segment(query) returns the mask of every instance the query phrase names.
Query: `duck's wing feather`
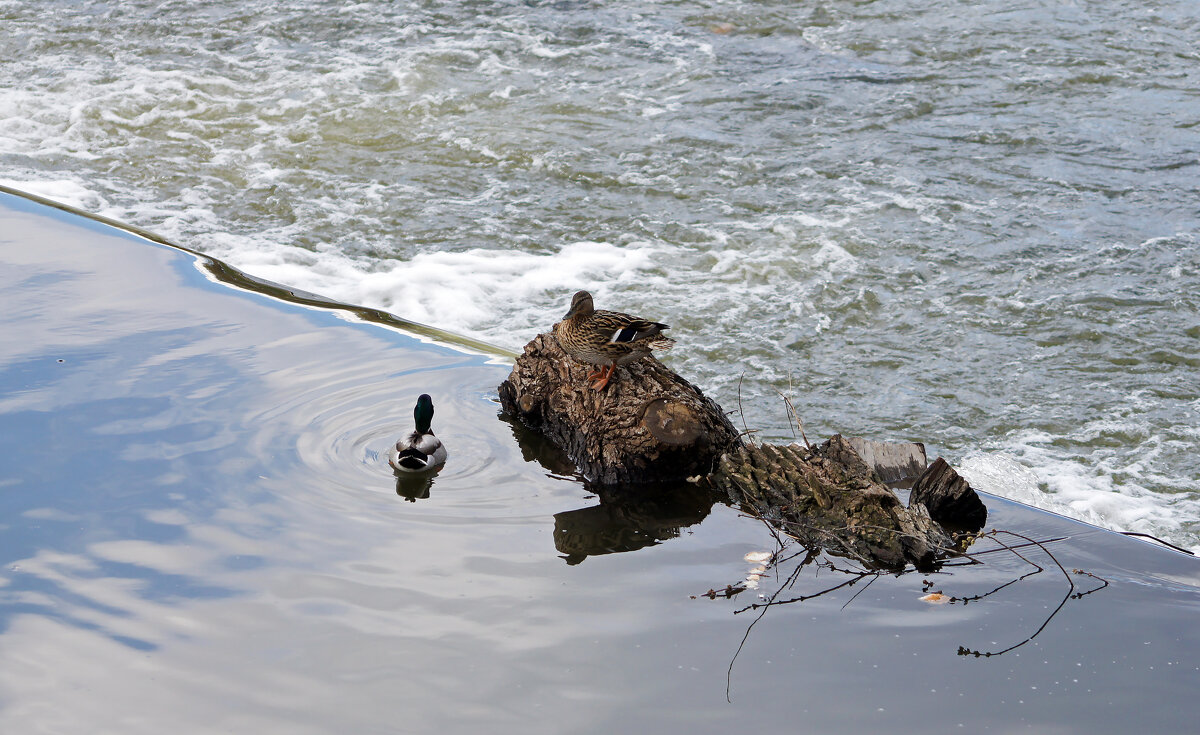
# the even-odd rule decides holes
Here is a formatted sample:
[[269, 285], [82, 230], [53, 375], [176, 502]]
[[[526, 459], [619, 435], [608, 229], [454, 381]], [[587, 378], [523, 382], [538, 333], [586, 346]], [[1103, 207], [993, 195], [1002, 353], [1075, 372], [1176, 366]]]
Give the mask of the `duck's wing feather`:
[[596, 331], [610, 334], [608, 341], [612, 343], [630, 343], [648, 339], [660, 334], [664, 330], [669, 329], [669, 325], [615, 312], [598, 311], [593, 314], [593, 324]]

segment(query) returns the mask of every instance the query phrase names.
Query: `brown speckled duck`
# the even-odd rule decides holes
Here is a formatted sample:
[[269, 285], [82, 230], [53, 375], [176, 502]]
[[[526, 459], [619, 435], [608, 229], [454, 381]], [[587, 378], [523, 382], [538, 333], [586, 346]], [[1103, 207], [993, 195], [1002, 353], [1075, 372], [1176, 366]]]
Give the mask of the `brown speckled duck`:
[[579, 291], [573, 297], [570, 309], [562, 321], [554, 325], [553, 332], [562, 349], [575, 359], [601, 367], [588, 376], [592, 388], [599, 391], [605, 388], [618, 365], [623, 365], [650, 355], [653, 349], [669, 349], [675, 342], [661, 333], [668, 325], [639, 318], [623, 313], [594, 309], [592, 296], [586, 291]]

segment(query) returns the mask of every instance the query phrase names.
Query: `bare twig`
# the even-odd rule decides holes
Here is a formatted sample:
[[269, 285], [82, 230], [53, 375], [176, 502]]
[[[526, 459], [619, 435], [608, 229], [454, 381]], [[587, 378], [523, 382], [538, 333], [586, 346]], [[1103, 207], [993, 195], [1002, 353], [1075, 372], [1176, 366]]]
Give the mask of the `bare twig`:
[[[969, 655], [977, 657], [988, 657], [1002, 655], [1030, 642], [1035, 638], [1048, 626], [1050, 622], [1075, 594], [1075, 586], [1071, 576], [1054, 555], [1042, 544], [1026, 536], [1011, 531], [997, 530], [986, 535], [994, 541], [1009, 549], [1013, 554], [1042, 571], [1041, 567], [1030, 561], [999, 539], [997, 535], [1002, 533], [1019, 538], [1041, 549], [1052, 562], [1060, 569], [1068, 583], [1069, 588], [1065, 596], [1043, 622], [1036, 631], [1025, 639], [1000, 651], [990, 652], [984, 652], [960, 646], [958, 650], [958, 655]], [[1095, 592], [1107, 585], [1107, 581], [1101, 580], [1106, 583], [1101, 587], [1090, 591]], [[1031, 575], [1025, 575], [1015, 582]]]
[[1145, 538], [1150, 539], [1179, 552], [1190, 555], [1195, 556], [1195, 553], [1187, 549], [1177, 546], [1150, 534], [1140, 532], [1122, 531], [1122, 535]]
[[[827, 557], [823, 558], [819, 549], [806, 547], [804, 543], [790, 536], [781, 536], [773, 524], [760, 517], [774, 538], [777, 548], [765, 567], [776, 572], [777, 586], [768, 596], [759, 595], [764, 601], [751, 603], [733, 611], [735, 615], [751, 611], [758, 613], [747, 627], [727, 669], [726, 699], [731, 701], [732, 671], [754, 628], [770, 608], [813, 600], [856, 585], [866, 578], [867, 583], [855, 591], [841, 606], [843, 610], [885, 574], [904, 575], [916, 570], [888, 571], [852, 567], [862, 559], [849, 558], [851, 568], [843, 568]], [[978, 540], [988, 539], [1000, 547], [962, 555], [972, 565], [984, 564], [976, 558], [999, 551], [1007, 551], [1034, 569], [985, 593], [968, 597], [950, 597], [950, 603], [965, 604], [982, 600], [1047, 569], [1047, 565], [1037, 563], [1022, 551], [1035, 546], [1061, 571], [1068, 583], [1068, 588], [1063, 598], [1035, 630], [1023, 640], [997, 651], [981, 651], [959, 646], [958, 655], [988, 657], [1002, 655], [1029, 643], [1041, 634], [1069, 600], [1081, 598], [1106, 588], [1110, 582], [1094, 574], [1080, 569], [1067, 570], [1046, 545], [1066, 539], [1058, 536], [1040, 541], [1012, 531], [995, 530], [974, 537]], [[803, 572], [811, 567], [816, 578], [824, 569], [843, 576], [841, 580], [818, 591], [781, 599], [783, 593], [797, 586]], [[743, 583], [725, 586], [725, 590], [711, 590], [704, 596], [730, 598], [748, 589]], [[1072, 579], [1072, 575], [1090, 577], [1100, 583], [1095, 588], [1080, 592]], [[795, 562], [793, 566], [781, 580], [778, 573], [781, 565]], [[928, 591], [934, 584], [927, 579], [923, 581], [923, 590]], [[801, 548], [794, 553], [786, 553], [793, 542]], [[1015, 537], [1020, 543], [1007, 542], [1003, 536]]]
[[[1001, 544], [1001, 548], [973, 552], [969, 555], [964, 553], [962, 556], [973, 560], [977, 557], [1003, 551], [1011, 551], [1015, 549], [1038, 545], [1042, 545], [1069, 539], [1069, 536], [1062, 536], [1025, 543], [1005, 545]], [[988, 537], [988, 534], [984, 534], [979, 538]], [[980, 565], [982, 562], [975, 561]]]
[[747, 425], [742, 403], [742, 385], [745, 373], [743, 371], [739, 376], [737, 396], [738, 408], [738, 412], [743, 425], [743, 430], [739, 436], [748, 436], [756, 432], [758, 430], [750, 430]]
[[[813, 449], [805, 434], [802, 422], [789, 396], [785, 395], [777, 389], [777, 393], [785, 403], [789, 423], [794, 420], [807, 450], [811, 453]], [[793, 438], [797, 432], [793, 429]]]
[[1072, 572], [1078, 575], [1088, 576], [1101, 582], [1101, 585], [1091, 590], [1075, 594], [1075, 599], [1080, 599], [1083, 597], [1099, 591], [1109, 586], [1109, 581], [1096, 575], [1086, 571], [1078, 569], [1073, 569]]

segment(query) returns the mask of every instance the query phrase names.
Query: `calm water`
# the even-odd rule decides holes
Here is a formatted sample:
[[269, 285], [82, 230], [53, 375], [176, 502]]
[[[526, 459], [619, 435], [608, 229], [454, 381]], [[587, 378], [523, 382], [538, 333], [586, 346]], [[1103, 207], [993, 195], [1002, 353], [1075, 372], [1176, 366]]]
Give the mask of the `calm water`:
[[797, 404], [810, 438], [835, 432], [926, 442], [985, 489], [1109, 527], [1148, 532], [1200, 550], [1200, 184], [1200, 16], [1193, 2], [969, 4], [953, 2], [362, 2], [0, 2], [0, 179], [154, 231], [263, 277], [514, 349], [561, 317], [575, 288], [590, 288], [600, 304], [667, 321], [680, 343], [667, 362], [729, 407], [741, 400], [747, 424], [773, 440], [792, 436], [780, 392]]

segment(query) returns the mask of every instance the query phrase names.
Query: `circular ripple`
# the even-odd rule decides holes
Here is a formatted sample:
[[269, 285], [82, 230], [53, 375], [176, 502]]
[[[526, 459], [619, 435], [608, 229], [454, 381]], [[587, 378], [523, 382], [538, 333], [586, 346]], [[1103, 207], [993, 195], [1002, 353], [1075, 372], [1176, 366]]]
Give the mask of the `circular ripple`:
[[[450, 371], [438, 370], [404, 375], [402, 383], [377, 366], [356, 365], [354, 369], [311, 381], [311, 387], [291, 392], [285, 401], [254, 417], [265, 425], [260, 441], [265, 451], [290, 457], [302, 471], [288, 473], [287, 493], [291, 499], [334, 511], [355, 512], [363, 510], [364, 497], [393, 507], [410, 499], [422, 513], [434, 513], [455, 519], [528, 518], [562, 510], [562, 499], [546, 498], [536, 501], [538, 484], [529, 480], [548, 474], [542, 466], [523, 460], [510, 426], [499, 418], [496, 401], [478, 390], [478, 380], [469, 385], [446, 383]], [[434, 397], [433, 429], [448, 449], [448, 460], [441, 469], [427, 476], [429, 483], [406, 476], [398, 478], [386, 461], [388, 452], [396, 440], [414, 429], [413, 408], [416, 396], [425, 391]]]

